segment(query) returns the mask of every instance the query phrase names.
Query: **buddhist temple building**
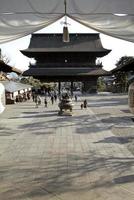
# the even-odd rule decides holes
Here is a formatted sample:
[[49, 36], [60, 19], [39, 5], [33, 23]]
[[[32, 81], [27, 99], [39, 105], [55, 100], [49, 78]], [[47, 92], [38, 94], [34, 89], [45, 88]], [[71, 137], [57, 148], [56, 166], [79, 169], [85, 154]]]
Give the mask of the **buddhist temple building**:
[[28, 49], [22, 50], [21, 51], [24, 55], [30, 58], [33, 58], [37, 61], [35, 65], [30, 64], [29, 69], [22, 74], [25, 76], [32, 76], [40, 80], [48, 82], [69, 82], [73, 83], [78, 81], [83, 83], [83, 88], [84, 92], [92, 93], [96, 92], [97, 86], [97, 80], [99, 76], [108, 75], [108, 72], [102, 69], [102, 64], [96, 64], [97, 58], [101, 58], [107, 55], [111, 50], [103, 48], [100, 38], [99, 33], [85, 34], [70, 34], [70, 42], [63, 42], [62, 37], [63, 39], [63, 34], [46, 34], [32, 34], [31, 40]]

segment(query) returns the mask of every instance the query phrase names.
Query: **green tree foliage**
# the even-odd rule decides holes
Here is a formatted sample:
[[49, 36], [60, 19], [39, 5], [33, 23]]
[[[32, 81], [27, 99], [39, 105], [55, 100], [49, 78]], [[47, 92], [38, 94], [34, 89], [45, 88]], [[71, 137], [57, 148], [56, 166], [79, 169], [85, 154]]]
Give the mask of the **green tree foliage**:
[[128, 56], [130, 57], [126, 56], [122, 56], [124, 57], [121, 57], [117, 63], [116, 64], [116, 65], [118, 69], [114, 75], [115, 75], [115, 82], [116, 92], [122, 92], [120, 93], [127, 92], [128, 88], [128, 72], [123, 71], [123, 66], [130, 64], [134, 62], [134, 57]]
[[98, 92], [102, 92], [106, 91], [106, 85], [104, 80], [103, 77], [99, 77], [97, 83], [97, 90]]
[[115, 91], [120, 93], [127, 92], [128, 86], [128, 77], [126, 72], [118, 71], [117, 73], [116, 71], [115, 78], [115, 88], [116, 90]]
[[29, 84], [36, 88], [40, 88], [41, 86], [41, 82], [37, 79], [35, 79], [32, 77], [23, 78], [25, 77], [21, 78], [21, 82], [27, 84]]
[[29, 77], [22, 77], [21, 80], [22, 83], [28, 84], [32, 85], [35, 89], [42, 89], [40, 88], [48, 89], [52, 90], [55, 86], [55, 84], [53, 83], [46, 83], [39, 81], [41, 80], [36, 79], [31, 76]]
[[124, 56], [120, 58], [119, 61], [117, 61], [116, 65], [119, 69], [119, 67], [123, 67], [125, 65], [132, 64], [130, 63], [134, 62], [134, 57], [130, 56]]

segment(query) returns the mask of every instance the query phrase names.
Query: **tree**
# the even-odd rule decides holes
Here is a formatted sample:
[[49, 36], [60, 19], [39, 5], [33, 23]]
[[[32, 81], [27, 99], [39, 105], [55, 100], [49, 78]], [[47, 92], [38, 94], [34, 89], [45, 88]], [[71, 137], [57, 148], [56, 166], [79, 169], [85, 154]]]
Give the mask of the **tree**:
[[103, 77], [99, 77], [97, 83], [97, 88], [98, 92], [102, 92], [106, 91], [106, 85]]
[[123, 66], [130, 64], [133, 62], [134, 62], [134, 57], [128, 56], [130, 57], [126, 56], [124, 56], [120, 58], [119, 61], [117, 61], [116, 65], [118, 69], [114, 75], [115, 75], [115, 82], [116, 92], [127, 92], [128, 88], [128, 72], [125, 72], [125, 69], [123, 72]]
[[117, 73], [116, 71], [115, 78], [115, 82], [116, 92], [121, 92], [119, 93], [127, 92], [128, 86], [128, 77], [126, 72], [118, 71]]
[[21, 80], [22, 83], [29, 84], [33, 86], [35, 88], [40, 88], [41, 87], [41, 83], [38, 79], [34, 79], [31, 75], [30, 77], [22, 77]]
[[55, 88], [55, 84], [53, 83], [49, 83], [41, 82], [40, 80], [36, 79], [31, 76], [29, 77], [23, 77], [21, 78], [21, 82], [25, 84], [29, 84], [33, 86], [35, 90], [36, 89], [49, 90], [53, 90]]
[[119, 61], [117, 61], [116, 65], [119, 69], [119, 67], [123, 67], [125, 65], [132, 64], [130, 63], [134, 62], [134, 57], [130, 56], [124, 56], [120, 58]]

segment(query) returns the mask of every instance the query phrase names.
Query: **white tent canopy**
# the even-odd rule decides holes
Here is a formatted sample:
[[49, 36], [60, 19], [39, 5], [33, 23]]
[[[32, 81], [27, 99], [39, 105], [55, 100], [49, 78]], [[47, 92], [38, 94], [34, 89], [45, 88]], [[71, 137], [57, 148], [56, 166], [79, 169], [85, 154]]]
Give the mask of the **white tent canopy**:
[[[105, 34], [132, 42], [134, 42], [134, 1], [132, 0], [72, 0], [66, 0], [67, 6], [67, 16], [89, 27]], [[0, 43], [2, 43], [17, 39], [24, 36], [41, 29], [56, 21], [64, 16], [65, 12], [64, 0], [0, 0]]]

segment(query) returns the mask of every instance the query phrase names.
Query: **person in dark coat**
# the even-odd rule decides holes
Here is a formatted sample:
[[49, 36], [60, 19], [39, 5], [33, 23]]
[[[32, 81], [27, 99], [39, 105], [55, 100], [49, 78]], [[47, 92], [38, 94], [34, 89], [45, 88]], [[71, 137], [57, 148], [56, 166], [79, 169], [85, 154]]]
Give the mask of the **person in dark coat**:
[[54, 104], [54, 96], [51, 96], [51, 103]]
[[47, 107], [47, 99], [45, 97], [44, 102], [45, 107]]
[[75, 95], [75, 100], [77, 103], [77, 95]]
[[82, 102], [81, 105], [81, 110], [82, 110], [84, 106]]
[[87, 109], [87, 100], [85, 99], [83, 103], [85, 109], [86, 107]]

